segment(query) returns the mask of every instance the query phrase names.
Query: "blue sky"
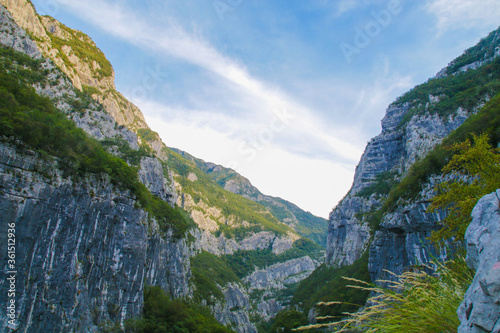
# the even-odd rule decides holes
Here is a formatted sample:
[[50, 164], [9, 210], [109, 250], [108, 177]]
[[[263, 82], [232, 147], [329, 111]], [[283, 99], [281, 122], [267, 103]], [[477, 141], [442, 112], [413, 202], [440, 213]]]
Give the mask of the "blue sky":
[[150, 126], [159, 133], [167, 145], [182, 149], [202, 159], [234, 168], [266, 194], [282, 197], [317, 215], [325, 217], [350, 188], [355, 168], [367, 142], [380, 132], [380, 122], [388, 105], [398, 96], [435, 74], [450, 61], [500, 25], [500, 3], [496, 0], [424, 0], [420, 1], [400, 0], [171, 0], [160, 1], [102, 0], [32, 0], [39, 13], [51, 15], [65, 24], [88, 34], [104, 52], [115, 68], [117, 89], [141, 108]]

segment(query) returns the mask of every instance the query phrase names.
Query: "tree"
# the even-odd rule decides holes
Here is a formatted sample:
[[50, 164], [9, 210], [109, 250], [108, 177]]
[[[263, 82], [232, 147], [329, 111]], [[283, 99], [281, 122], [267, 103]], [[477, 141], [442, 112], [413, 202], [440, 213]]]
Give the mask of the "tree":
[[498, 150], [491, 147], [488, 136], [484, 134], [479, 136], [473, 135], [472, 141], [469, 139], [461, 143], [457, 143], [448, 148], [455, 153], [448, 164], [443, 169], [443, 174], [452, 179], [436, 185], [437, 194], [433, 199], [428, 211], [433, 212], [443, 210], [447, 212], [446, 217], [441, 221], [443, 228], [432, 233], [431, 240], [438, 244], [447, 239], [452, 239], [456, 242], [462, 241], [466, 230], [471, 220], [471, 212], [478, 200], [483, 196], [500, 188], [500, 155]]

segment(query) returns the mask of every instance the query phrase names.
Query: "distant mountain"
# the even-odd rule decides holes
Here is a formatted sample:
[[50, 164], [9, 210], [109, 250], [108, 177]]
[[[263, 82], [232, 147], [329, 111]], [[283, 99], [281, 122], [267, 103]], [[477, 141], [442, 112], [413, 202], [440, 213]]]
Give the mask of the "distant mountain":
[[222, 187], [227, 190], [256, 202], [264, 206], [281, 222], [287, 225], [296, 231], [299, 235], [309, 238], [325, 248], [326, 246], [326, 240], [328, 221], [303, 210], [294, 204], [278, 197], [274, 197], [262, 194], [250, 181], [233, 170], [210, 162], [206, 162], [178, 149], [170, 148], [185, 158], [194, 162], [200, 170], [204, 172]]

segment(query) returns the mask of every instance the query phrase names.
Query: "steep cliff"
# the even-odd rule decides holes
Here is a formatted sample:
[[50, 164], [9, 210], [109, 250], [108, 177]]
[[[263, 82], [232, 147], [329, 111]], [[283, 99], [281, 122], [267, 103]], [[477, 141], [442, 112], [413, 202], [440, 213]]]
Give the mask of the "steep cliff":
[[[191, 293], [189, 282], [190, 273], [188, 248], [184, 240], [162, 233], [155, 219], [145, 210], [137, 208], [138, 203], [133, 194], [112, 185], [107, 177], [96, 175], [80, 177], [64, 177], [62, 171], [55, 169], [50, 161], [45, 161], [38, 153], [8, 144], [0, 144], [0, 214], [2, 218], [2, 243], [7, 244], [7, 229], [14, 229], [15, 241], [15, 270], [15, 293], [16, 325], [7, 325], [7, 316], [2, 316], [1, 326], [36, 332], [49, 331], [79, 332], [83, 330], [96, 331], [103, 327], [123, 325], [125, 319], [140, 315], [142, 308], [142, 297], [144, 285], [159, 285], [177, 297], [186, 296]], [[7, 267], [7, 247], [3, 246], [0, 251], [3, 261], [2, 266]], [[5, 277], [1, 281], [3, 290], [9, 289]], [[0, 300], [7, 305], [7, 293], [2, 293]]]
[[95, 44], [88, 36], [79, 31], [70, 29], [51, 17], [43, 17], [37, 14], [34, 7], [29, 0], [1, 0], [0, 4], [10, 11], [17, 24], [31, 35], [44, 57], [50, 58], [67, 76], [78, 90], [87, 90], [95, 100], [103, 104], [119, 125], [124, 125], [135, 131], [141, 128], [149, 128], [142, 114], [138, 108], [123, 97], [116, 89], [114, 83], [114, 72], [112, 66]]
[[[432, 170], [432, 161], [426, 161], [426, 165], [420, 164], [431, 150], [451, 133], [462, 125], [471, 115], [476, 114], [483, 104], [498, 92], [500, 43], [500, 32], [498, 29], [452, 62], [433, 78], [402, 96], [389, 106], [382, 122], [382, 132], [369, 142], [357, 167], [352, 188], [330, 215], [326, 263], [334, 268], [351, 264], [369, 249], [369, 270], [373, 280], [385, 278], [384, 269], [399, 273], [408, 266], [427, 262], [431, 255], [440, 254], [429, 243], [427, 239], [431, 231], [440, 227], [436, 223], [443, 217], [436, 214], [429, 214], [426, 210], [433, 195], [433, 185], [440, 181], [440, 169]], [[406, 186], [419, 172], [426, 175], [422, 181], [411, 183], [412, 187]]]
[[472, 221], [467, 229], [465, 237], [467, 248], [467, 255], [466, 259], [468, 266], [476, 272], [474, 279], [466, 293], [465, 298], [457, 311], [461, 322], [458, 332], [462, 333], [469, 332], [500, 332], [500, 243], [500, 217], [499, 213], [500, 201], [500, 191], [498, 190], [482, 198], [475, 207], [472, 214]]

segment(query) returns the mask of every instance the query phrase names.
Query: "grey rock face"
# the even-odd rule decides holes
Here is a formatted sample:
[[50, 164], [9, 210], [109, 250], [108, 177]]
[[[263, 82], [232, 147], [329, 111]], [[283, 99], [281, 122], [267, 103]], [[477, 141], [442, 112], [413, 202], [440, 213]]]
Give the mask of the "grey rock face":
[[308, 277], [317, 266], [318, 264], [309, 257], [305, 256], [306, 257], [296, 258], [272, 265], [263, 269], [258, 269], [242, 280], [248, 288], [248, 292], [251, 294], [260, 290], [260, 297], [254, 301], [257, 305], [257, 311], [262, 318], [267, 321], [276, 315], [279, 311], [283, 309], [285, 300], [278, 300], [277, 297], [278, 292], [286, 287], [286, 285], [297, 283]]
[[249, 284], [250, 290], [255, 289], [271, 289], [275, 290], [284, 288], [284, 284], [293, 283], [300, 281], [305, 278], [298, 275], [308, 275], [317, 267], [309, 256], [300, 258], [292, 259], [285, 262], [275, 264], [270, 266], [265, 269], [261, 269], [257, 270], [243, 280], [244, 282]]
[[252, 311], [248, 294], [243, 286], [235, 283], [230, 283], [224, 287], [223, 292], [225, 299], [225, 304], [218, 303], [213, 307], [213, 312], [217, 320], [223, 324], [233, 326], [236, 331], [240, 333], [256, 333], [257, 331], [255, 326], [250, 320], [249, 313]]
[[[130, 194], [111, 185], [105, 177], [89, 176], [82, 179], [63, 179], [60, 173], [48, 162], [43, 162], [37, 154], [29, 151], [20, 153], [18, 148], [2, 144], [0, 148], [0, 202], [1, 230], [0, 241], [7, 245], [7, 226], [15, 224], [16, 254], [16, 315], [20, 330], [38, 332], [60, 331], [64, 332], [97, 331], [109, 322], [123, 324], [124, 320], [140, 314], [144, 283], [160, 285], [174, 296], [185, 296], [191, 293], [188, 282], [190, 275], [188, 252], [185, 243], [168, 236], [161, 236], [154, 222], [146, 212], [135, 207], [135, 200]], [[7, 267], [7, 246], [0, 248], [2, 267]], [[2, 290], [7, 290], [7, 282], [4, 270], [0, 282]], [[2, 316], [0, 323], [3, 331], [7, 328], [6, 316]], [[1, 293], [0, 301], [7, 305], [7, 293]]]
[[162, 164], [160, 162], [157, 158], [149, 157], [143, 157], [140, 162], [140, 168], [138, 173], [140, 181], [146, 186], [151, 193], [157, 196], [164, 201], [169, 202], [173, 206], [176, 200], [175, 195], [171, 185], [174, 182], [168, 182], [164, 175]]
[[[446, 136], [461, 125], [471, 113], [460, 108], [445, 120], [436, 115], [425, 114], [413, 116], [403, 128], [398, 127], [402, 118], [410, 108], [405, 104], [399, 106], [391, 105], [382, 121], [382, 133], [369, 142], [357, 168], [351, 190], [330, 215], [330, 220], [326, 258], [326, 263], [332, 266], [341, 266], [351, 264], [360, 257], [366, 248], [370, 239], [369, 228], [359, 216], [380, 207], [380, 199], [373, 196], [369, 198], [356, 196], [364, 189], [371, 185], [377, 176], [385, 172], [392, 172], [395, 178], [402, 178], [416, 160], [424, 156]], [[427, 237], [425, 234], [436, 228], [436, 218], [425, 213], [425, 203], [411, 203], [399, 207], [397, 214], [384, 217], [380, 230], [375, 234], [373, 245], [370, 250], [370, 261], [374, 272], [386, 269], [401, 271], [405, 263], [416, 262], [423, 254], [421, 247], [428, 247], [426, 241], [420, 242]], [[385, 258], [385, 249], [391, 249], [391, 258]], [[427, 194], [420, 195], [425, 198]], [[378, 259], [383, 260], [377, 264]], [[400, 249], [404, 252], [397, 253]]]
[[383, 280], [390, 280], [394, 277], [386, 272], [389, 271], [398, 274], [402, 274], [405, 267], [427, 263], [434, 257], [438, 257], [445, 256], [445, 253], [441, 253], [432, 245], [428, 239], [431, 235], [432, 231], [439, 228], [437, 223], [441, 220], [441, 216], [436, 213], [426, 213], [429, 203], [428, 199], [434, 194], [430, 187], [421, 194], [422, 199], [417, 202], [399, 207], [396, 211], [385, 216], [379, 228], [375, 233], [370, 249], [368, 268], [372, 281]]
[[370, 235], [370, 230], [368, 225], [363, 223], [356, 215], [359, 212], [368, 211], [378, 202], [363, 198], [352, 196], [348, 196], [342, 200], [330, 216], [330, 222], [328, 232], [328, 243], [325, 261], [331, 265], [337, 267], [351, 264], [360, 257], [366, 249]]
[[0, 43], [17, 51], [22, 52], [27, 54], [34, 59], [38, 59], [42, 57], [41, 53], [38, 49], [35, 43], [27, 36], [26, 32], [15, 23], [12, 17], [8, 11], [2, 6], [0, 6]]
[[197, 229], [191, 230], [191, 234], [196, 240], [193, 246], [195, 250], [203, 250], [217, 255], [232, 254], [236, 251], [241, 250], [245, 251], [254, 250], [263, 250], [271, 247], [274, 254], [280, 254], [293, 247], [293, 239], [287, 236], [277, 237], [273, 232], [263, 231], [256, 233], [252, 233], [240, 241], [225, 237], [224, 234], [217, 236], [210, 232]]
[[500, 190], [483, 197], [476, 205], [472, 213], [472, 221], [467, 230], [465, 236], [467, 247], [467, 255], [466, 259], [468, 266], [476, 271], [472, 284], [468, 289], [462, 303], [457, 311], [461, 322], [458, 332], [463, 333], [469, 332], [474, 333], [493, 332], [500, 333], [500, 214], [499, 210], [500, 204]]

